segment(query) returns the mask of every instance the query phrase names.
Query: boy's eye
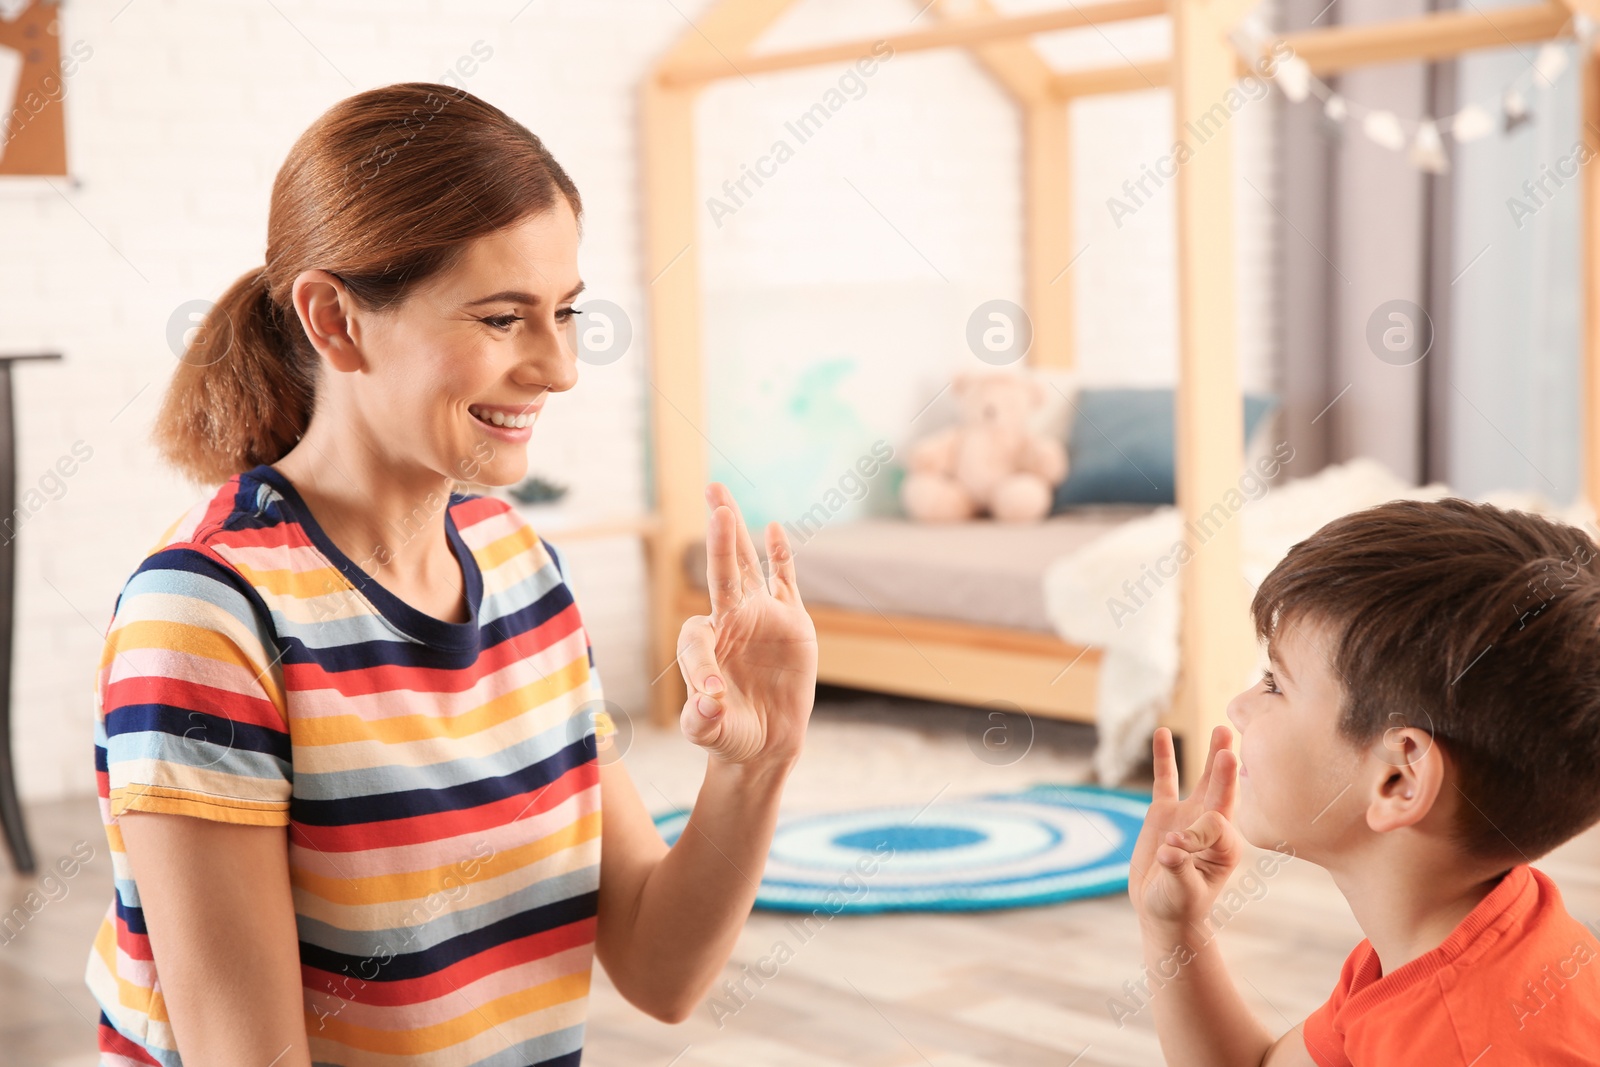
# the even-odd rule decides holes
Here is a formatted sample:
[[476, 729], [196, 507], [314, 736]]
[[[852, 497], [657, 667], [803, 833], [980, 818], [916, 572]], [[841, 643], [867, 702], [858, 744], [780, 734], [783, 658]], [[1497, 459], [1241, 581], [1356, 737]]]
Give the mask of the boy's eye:
[[1275, 694], [1281, 693], [1277, 686], [1275, 678], [1271, 671], [1264, 671], [1262, 677], [1267, 692]]

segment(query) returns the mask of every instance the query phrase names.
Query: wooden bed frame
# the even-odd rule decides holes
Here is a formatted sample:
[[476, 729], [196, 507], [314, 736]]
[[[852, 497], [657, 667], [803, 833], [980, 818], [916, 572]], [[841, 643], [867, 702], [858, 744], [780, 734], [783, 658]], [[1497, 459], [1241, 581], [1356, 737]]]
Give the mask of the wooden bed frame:
[[[1016, 17], [1001, 16], [981, 0], [956, 17], [948, 0], [933, 0], [928, 29], [787, 51], [752, 52], [753, 43], [795, 0], [719, 0], [652, 69], [642, 88], [642, 132], [656, 508], [647, 535], [651, 602], [652, 718], [674, 722], [686, 697], [678, 670], [671, 669], [681, 619], [708, 610], [704, 594], [690, 585], [683, 570], [686, 551], [705, 536], [702, 356], [694, 108], [699, 89], [716, 80], [824, 64], [852, 63], [886, 40], [898, 53], [948, 47], [966, 47], [1021, 108], [1024, 135], [1025, 293], [1035, 335], [1029, 357], [1035, 365], [1069, 369], [1075, 361], [1071, 286], [1052, 284], [1071, 262], [1070, 103], [1081, 96], [1171, 87], [1175, 136], [1184, 140], [1184, 124], [1217, 104], [1246, 68], [1226, 36], [1258, 0], [1110, 0]], [[1034, 715], [1092, 722], [1099, 653], [1042, 633], [811, 605], [819, 641], [820, 681], [972, 705], [1009, 702]], [[1176, 401], [1176, 495], [1187, 529], [1237, 482], [1243, 462], [1235, 319], [1232, 130], [1226, 122], [1177, 172], [1179, 378]], [[1257, 655], [1240, 574], [1240, 526], [1225, 523], [1182, 570], [1181, 665], [1169, 723], [1184, 744], [1183, 775], [1192, 782], [1205, 756], [1204, 742]], [[1284, 39], [1318, 76], [1368, 64], [1449, 58], [1468, 51], [1570, 36], [1575, 12], [1600, 20], [1600, 0], [1564, 0], [1489, 11], [1446, 12], [1377, 25], [1333, 28], [1287, 35]], [[1027, 39], [1034, 34], [1158, 16], [1173, 20], [1172, 55], [1163, 61], [1064, 72], [1049, 68]], [[1599, 160], [1583, 172], [1583, 331], [1584, 487], [1589, 501], [1600, 501], [1600, 400], [1599, 243], [1595, 236]], [[1583, 57], [1583, 136], [1591, 152], [1600, 152], [1600, 64]]]

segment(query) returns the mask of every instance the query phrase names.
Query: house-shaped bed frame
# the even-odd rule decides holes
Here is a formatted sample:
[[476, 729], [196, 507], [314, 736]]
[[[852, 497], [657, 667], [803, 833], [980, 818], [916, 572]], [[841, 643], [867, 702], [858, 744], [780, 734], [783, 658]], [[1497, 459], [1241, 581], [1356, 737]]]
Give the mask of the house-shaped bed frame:
[[[1070, 103], [1083, 96], [1170, 87], [1176, 139], [1221, 101], [1247, 67], [1227, 36], [1258, 0], [1105, 0], [1020, 16], [1001, 16], [984, 0], [962, 7], [935, 0], [926, 29], [786, 51], [751, 51], [758, 37], [796, 0], [720, 0], [696, 21], [645, 78], [641, 104], [655, 513], [647, 529], [651, 602], [652, 718], [663, 723], [675, 720], [685, 698], [679, 671], [670, 668], [681, 619], [708, 610], [704, 596], [685, 575], [685, 554], [706, 535], [704, 405], [694, 110], [699, 89], [714, 81], [823, 64], [850, 64], [886, 41], [898, 53], [949, 47], [966, 48], [1020, 106], [1024, 133], [1025, 293], [1035, 337], [1027, 358], [1037, 366], [1070, 368], [1075, 360], [1071, 285], [1054, 283], [1074, 255], [1070, 187]], [[1195, 555], [1181, 571], [1181, 669], [1168, 723], [1185, 743], [1183, 774], [1192, 782], [1205, 755], [1205, 739], [1245, 677], [1256, 654], [1241, 575], [1239, 525], [1225, 522], [1198, 546], [1194, 524], [1236, 484], [1242, 469], [1242, 419], [1237, 369], [1232, 140], [1225, 121], [1175, 173], [1178, 274], [1177, 498]], [[819, 637], [821, 681], [974, 705], [1006, 700], [1035, 715], [1093, 722], [1098, 654], [1043, 633], [809, 604]], [[1321, 77], [1362, 65], [1449, 58], [1466, 52], [1571, 36], [1576, 13], [1600, 20], [1600, 0], [1555, 0], [1509, 8], [1439, 13], [1386, 23], [1294, 33], [1280, 38]], [[1172, 51], [1166, 60], [1066, 71], [1049, 68], [1028, 40], [1031, 35], [1152, 17], [1172, 19]], [[1583, 485], [1589, 501], [1600, 501], [1600, 344], [1596, 208], [1600, 201], [1600, 166], [1583, 171]], [[1582, 56], [1583, 136], [1590, 153], [1600, 153], [1600, 65]]]

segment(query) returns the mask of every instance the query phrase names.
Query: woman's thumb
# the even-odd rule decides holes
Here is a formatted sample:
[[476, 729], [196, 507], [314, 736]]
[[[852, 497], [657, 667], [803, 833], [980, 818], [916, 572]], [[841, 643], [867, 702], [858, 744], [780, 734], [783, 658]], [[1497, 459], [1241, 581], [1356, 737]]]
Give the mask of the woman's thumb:
[[683, 736], [702, 748], [715, 749], [723, 737], [724, 715], [721, 701], [708, 693], [697, 693], [690, 689], [689, 699], [683, 702], [683, 713], [677, 717], [683, 728]]

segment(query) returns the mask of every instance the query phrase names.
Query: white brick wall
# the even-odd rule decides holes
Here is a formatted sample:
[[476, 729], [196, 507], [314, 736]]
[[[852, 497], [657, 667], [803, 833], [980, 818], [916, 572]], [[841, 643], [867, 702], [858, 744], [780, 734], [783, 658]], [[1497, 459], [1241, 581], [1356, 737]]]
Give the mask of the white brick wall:
[[[19, 539], [14, 730], [22, 792], [33, 800], [92, 790], [91, 696], [102, 631], [121, 585], [157, 535], [202, 492], [157, 465], [147, 434], [174, 361], [164, 339], [168, 315], [183, 301], [210, 297], [262, 260], [270, 183], [290, 144], [325, 107], [357, 90], [403, 80], [436, 80], [480, 39], [495, 53], [466, 84], [541, 135], [577, 181], [587, 205], [581, 265], [591, 292], [634, 312], [635, 346], [613, 365], [583, 368], [581, 387], [550, 407], [535, 436], [532, 469], [572, 486], [571, 511], [600, 518], [633, 515], [645, 507], [643, 333], [635, 99], [639, 76], [705, 6], [705, 0], [531, 0], [345, 0], [333, 5], [300, 0], [75, 0], [64, 8], [63, 41], [85, 40], [95, 50], [69, 84], [68, 133], [76, 189], [61, 180], [0, 180], [0, 350], [62, 350], [65, 363], [19, 367], [19, 486], [33, 485], [79, 439], [94, 449], [62, 494], [29, 519]], [[958, 54], [897, 56], [766, 189], [719, 230], [704, 219], [707, 331], [714, 368], [759, 382], [762, 351], [730, 345], [761, 325], [738, 320], [742, 306], [810, 325], [811, 353], [870, 327], [884, 342], [844, 396], [879, 419], [904, 425], [934, 383], [965, 359], [958, 329], [978, 300], [1021, 294], [1015, 114], [981, 72]], [[1130, 380], [1171, 380], [1170, 199], [1112, 237], [1094, 237], [1107, 194], [1168, 140], [1165, 98], [1157, 93], [1079, 108], [1078, 215], [1106, 260], [1078, 275], [1085, 369], [1117, 367]], [[644, 661], [642, 566], [633, 540], [571, 544], [565, 551], [612, 699], [638, 709], [654, 667]], [[703, 101], [699, 150], [704, 196], [770, 144], [770, 133], [813, 102], [838, 73], [822, 69], [725, 83]], [[921, 4], [906, 0], [805, 0], [760, 46], [777, 47], [905, 27]], [[1244, 331], [1247, 380], [1261, 381], [1267, 361], [1265, 314]], [[738, 410], [715, 410], [710, 431], [739, 438]], [[1263, 214], [1246, 212], [1240, 227], [1260, 253]], [[1265, 141], [1240, 135], [1259, 172]]]

